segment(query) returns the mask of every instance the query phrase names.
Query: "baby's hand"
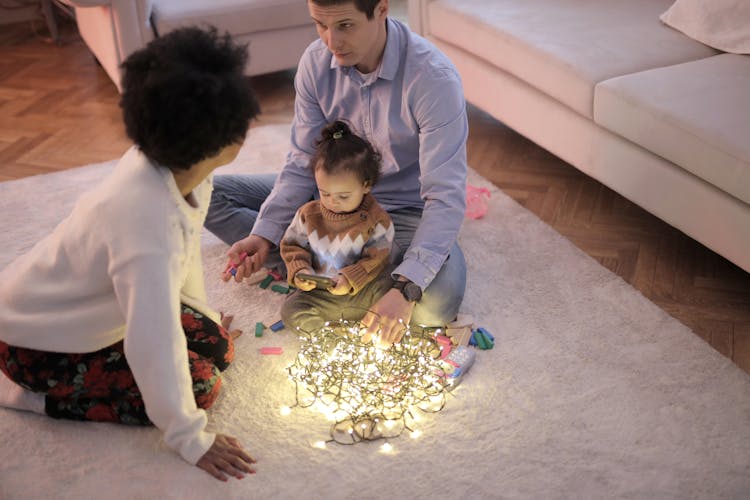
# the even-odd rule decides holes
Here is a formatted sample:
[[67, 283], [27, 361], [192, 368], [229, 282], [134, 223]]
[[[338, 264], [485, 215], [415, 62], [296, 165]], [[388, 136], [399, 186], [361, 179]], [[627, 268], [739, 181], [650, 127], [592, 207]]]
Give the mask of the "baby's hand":
[[350, 293], [351, 287], [348, 280], [342, 275], [340, 274], [333, 278], [334, 282], [334, 286], [328, 288], [329, 292], [334, 295], [346, 295]]
[[297, 272], [293, 280], [294, 286], [300, 290], [304, 291], [308, 291], [312, 290], [317, 286], [314, 282], [298, 278], [298, 273], [309, 274], [313, 274], [309, 268], [307, 268]]

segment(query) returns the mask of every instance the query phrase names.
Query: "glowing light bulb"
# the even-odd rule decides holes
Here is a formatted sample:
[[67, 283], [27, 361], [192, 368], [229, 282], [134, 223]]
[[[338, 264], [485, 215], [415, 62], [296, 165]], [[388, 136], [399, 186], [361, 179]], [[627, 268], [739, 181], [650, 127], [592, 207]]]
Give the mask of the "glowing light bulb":
[[312, 444], [314, 448], [322, 449], [326, 449], [326, 445], [325, 441], [318, 441]]
[[291, 408], [288, 406], [282, 406], [280, 410], [280, 414], [283, 416], [287, 416], [291, 414]]
[[386, 442], [380, 447], [381, 451], [385, 453], [389, 453], [393, 451], [393, 448], [391, 444], [387, 442]]
[[422, 431], [418, 430], [415, 430], [410, 433], [411, 438], [415, 439], [419, 438], [422, 434]]

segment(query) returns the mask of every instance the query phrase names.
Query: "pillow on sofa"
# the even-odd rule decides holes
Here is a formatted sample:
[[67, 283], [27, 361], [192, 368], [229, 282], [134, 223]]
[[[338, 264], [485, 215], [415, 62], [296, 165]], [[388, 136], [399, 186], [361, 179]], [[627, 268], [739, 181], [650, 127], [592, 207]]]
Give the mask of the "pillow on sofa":
[[750, 0], [677, 0], [669, 9], [660, 16], [661, 21], [675, 29], [700, 42], [722, 51], [739, 54], [750, 54]]

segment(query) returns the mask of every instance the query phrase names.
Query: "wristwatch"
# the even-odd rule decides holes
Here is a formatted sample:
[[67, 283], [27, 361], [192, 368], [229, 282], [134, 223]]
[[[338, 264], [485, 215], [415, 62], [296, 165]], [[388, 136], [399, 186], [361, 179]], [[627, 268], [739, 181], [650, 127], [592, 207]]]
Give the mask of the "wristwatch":
[[418, 302], [422, 297], [422, 289], [417, 285], [411, 281], [408, 280], [402, 281], [397, 280], [393, 282], [392, 288], [398, 289], [406, 300], [410, 302]]

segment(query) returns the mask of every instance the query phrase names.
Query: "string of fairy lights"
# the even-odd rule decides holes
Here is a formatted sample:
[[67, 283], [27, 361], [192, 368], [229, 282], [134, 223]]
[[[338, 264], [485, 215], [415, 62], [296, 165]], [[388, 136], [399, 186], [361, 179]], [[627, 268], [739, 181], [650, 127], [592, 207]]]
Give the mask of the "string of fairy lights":
[[300, 329], [300, 349], [292, 364], [286, 368], [289, 376], [295, 385], [295, 407], [307, 408], [313, 407], [324, 413], [333, 421], [328, 442], [347, 444], [399, 437], [406, 430], [414, 436], [418, 434], [413, 425], [418, 417], [417, 412], [438, 412], [444, 407], [450, 383], [444, 372], [445, 365], [440, 360], [441, 347], [435, 340], [435, 331], [415, 331], [407, 329], [401, 341], [385, 349], [361, 340], [362, 327], [359, 322], [342, 319], [328, 322], [318, 330], [309, 332]]

